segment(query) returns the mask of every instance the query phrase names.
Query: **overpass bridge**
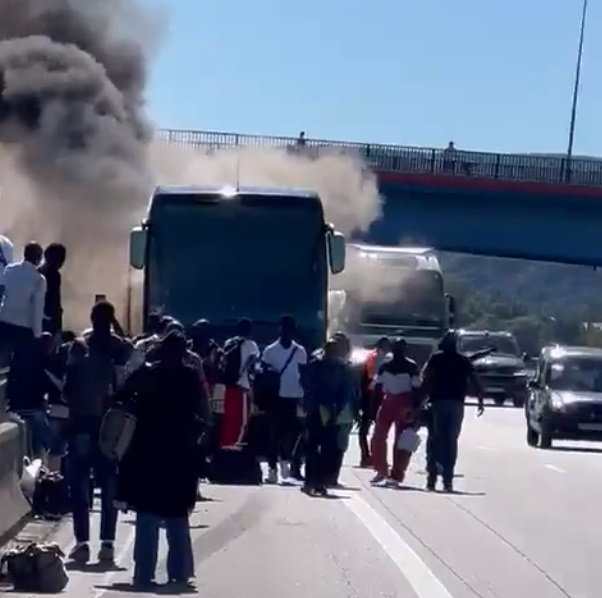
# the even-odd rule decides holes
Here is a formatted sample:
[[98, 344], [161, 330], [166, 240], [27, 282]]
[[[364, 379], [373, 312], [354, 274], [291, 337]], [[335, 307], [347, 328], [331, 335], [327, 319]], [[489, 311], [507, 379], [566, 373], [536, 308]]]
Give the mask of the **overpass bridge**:
[[308, 139], [301, 145], [297, 138], [261, 136], [202, 131], [160, 130], [157, 137], [162, 142], [208, 152], [237, 148], [279, 148], [284, 151], [317, 157], [338, 152], [358, 158], [375, 173], [384, 202], [384, 217], [374, 224], [364, 239], [375, 243], [396, 244], [403, 242], [422, 243], [446, 251], [596, 266], [602, 266], [602, 244], [599, 240], [602, 227], [602, 160], [522, 154], [500, 154], [456, 150], [452, 153], [442, 149]]

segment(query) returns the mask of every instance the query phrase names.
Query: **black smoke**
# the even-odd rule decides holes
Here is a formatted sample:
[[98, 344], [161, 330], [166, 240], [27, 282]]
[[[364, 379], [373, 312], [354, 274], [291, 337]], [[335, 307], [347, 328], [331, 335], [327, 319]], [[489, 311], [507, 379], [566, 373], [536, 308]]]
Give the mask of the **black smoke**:
[[[147, 79], [148, 51], [156, 31], [152, 19], [132, 0], [0, 0], [0, 152], [9, 152], [34, 197], [19, 197], [12, 194], [10, 181], [0, 180], [3, 207], [19, 214], [17, 221], [35, 220], [34, 235], [44, 240], [62, 240], [71, 251], [70, 270], [73, 286], [86, 289], [84, 293], [105, 292], [108, 285], [114, 286], [115, 269], [121, 262], [125, 272], [126, 258], [122, 242], [135, 213], [144, 202], [152, 185], [152, 176], [148, 164], [148, 149], [153, 132], [145, 113], [144, 92]], [[91, 263], [101, 247], [107, 263], [114, 264], [110, 270]], [[19, 237], [19, 226], [12, 233]]]

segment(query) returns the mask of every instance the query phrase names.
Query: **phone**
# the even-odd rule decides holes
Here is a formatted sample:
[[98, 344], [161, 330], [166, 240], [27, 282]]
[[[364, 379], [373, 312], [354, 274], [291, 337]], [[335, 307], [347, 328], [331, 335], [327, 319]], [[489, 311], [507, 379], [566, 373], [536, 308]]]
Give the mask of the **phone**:
[[107, 300], [107, 296], [104, 294], [96, 294], [95, 297], [95, 303], [97, 303], [102, 302]]

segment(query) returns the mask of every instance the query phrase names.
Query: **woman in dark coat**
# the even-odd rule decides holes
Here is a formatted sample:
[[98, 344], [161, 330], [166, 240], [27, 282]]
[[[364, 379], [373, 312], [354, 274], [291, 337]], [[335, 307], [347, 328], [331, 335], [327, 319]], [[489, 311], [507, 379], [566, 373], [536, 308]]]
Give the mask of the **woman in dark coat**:
[[183, 363], [186, 352], [186, 339], [180, 332], [171, 332], [162, 340], [157, 354], [158, 362], [144, 366], [131, 376], [116, 398], [118, 402], [130, 403], [137, 420], [135, 432], [130, 446], [120, 465], [118, 500], [136, 513], [136, 535], [134, 555], [135, 562], [134, 583], [139, 586], [153, 584], [157, 562], [160, 526], [165, 524], [169, 549], [167, 561], [167, 572], [170, 583], [188, 584], [194, 575], [194, 565], [189, 526], [189, 514], [195, 506], [197, 485], [197, 471], [193, 464], [198, 452], [199, 426], [198, 414], [202, 398], [197, 371]]

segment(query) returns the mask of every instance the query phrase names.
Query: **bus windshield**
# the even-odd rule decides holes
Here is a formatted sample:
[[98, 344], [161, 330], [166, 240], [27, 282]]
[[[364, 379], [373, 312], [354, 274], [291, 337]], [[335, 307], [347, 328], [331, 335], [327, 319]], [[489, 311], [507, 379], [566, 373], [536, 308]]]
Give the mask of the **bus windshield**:
[[446, 312], [445, 298], [442, 278], [439, 272], [428, 270], [416, 270], [410, 275], [406, 275], [403, 280], [392, 293], [390, 287], [379, 296], [375, 293], [361, 289], [349, 292], [349, 319], [359, 324], [393, 325], [397, 326], [404, 325], [439, 325], [445, 320]]
[[247, 205], [236, 202], [220, 202], [168, 204], [156, 209], [153, 218], [149, 251], [148, 285], [150, 309], [163, 309], [187, 323], [201, 317], [222, 321], [245, 316], [255, 319], [276, 319], [284, 313], [290, 313], [300, 320], [305, 316], [315, 320], [324, 300], [327, 275], [326, 251], [324, 240], [324, 224], [321, 211], [313, 208], [311, 202], [304, 206], [273, 202], [269, 205]]

